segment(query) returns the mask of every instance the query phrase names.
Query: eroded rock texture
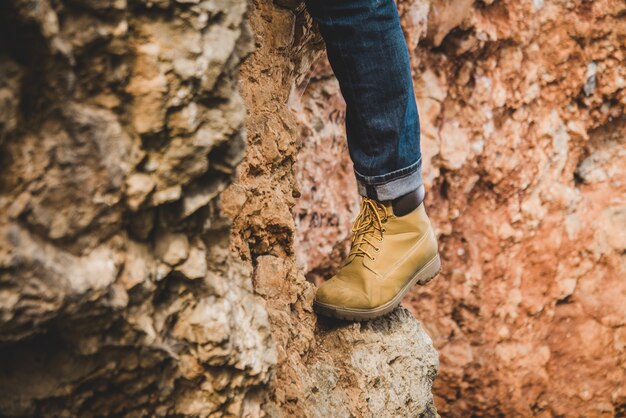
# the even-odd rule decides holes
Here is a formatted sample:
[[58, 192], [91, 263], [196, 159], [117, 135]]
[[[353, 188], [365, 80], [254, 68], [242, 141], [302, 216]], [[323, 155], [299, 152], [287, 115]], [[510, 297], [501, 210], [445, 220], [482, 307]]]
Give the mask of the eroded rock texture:
[[257, 415], [277, 354], [270, 333], [267, 312], [252, 286], [252, 271], [228, 252], [230, 227], [216, 205], [216, 197], [229, 181], [244, 152], [243, 125], [246, 110], [236, 89], [237, 67], [252, 46], [245, 15], [246, 1], [201, 2], [139, 1], [15, 1], [0, 5], [0, 397], [0, 416], [186, 416]]
[[[452, 1], [400, 0], [399, 6], [411, 55], [422, 128], [424, 172], [428, 190], [427, 207], [438, 232], [444, 273], [425, 289], [416, 289], [405, 303], [423, 321], [441, 355], [440, 375], [434, 389], [437, 407], [443, 416], [622, 417], [626, 410], [626, 188], [626, 19], [626, 5], [621, 1]], [[345, 253], [350, 217], [358, 205], [356, 193], [344, 189], [353, 182], [350, 171], [337, 166], [348, 158], [342, 141], [343, 108], [336, 83], [324, 62], [315, 64], [311, 81], [301, 99], [294, 95], [293, 106], [302, 125], [298, 181], [307, 187], [293, 214], [298, 225], [296, 256], [314, 281], [330, 276]]]
[[[17, 0], [0, 4], [0, 364], [0, 416], [365, 416], [397, 415], [435, 417], [431, 388], [439, 362], [430, 338], [407, 310], [397, 310], [392, 316], [366, 325], [326, 322], [318, 324], [311, 308], [313, 288], [295, 262], [293, 208], [298, 194], [294, 169], [297, 147], [297, 118], [288, 108], [289, 97], [297, 97], [322, 46], [300, 3], [255, 2], [250, 17], [256, 35], [249, 33], [246, 1], [234, 0], [120, 0], [78, 1]], [[243, 154], [247, 126], [249, 147], [235, 184], [229, 187]], [[239, 87], [239, 65], [255, 44], [258, 50], [244, 67]], [[246, 106], [251, 114], [244, 128]]]
[[292, 212], [301, 192], [295, 177], [295, 163], [299, 146], [300, 115], [292, 110], [308, 82], [311, 66], [323, 50], [319, 34], [314, 30], [301, 2], [280, 2], [254, 1], [249, 15], [257, 49], [242, 67], [241, 90], [250, 112], [246, 125], [248, 134], [248, 149], [235, 183], [224, 192], [221, 200], [222, 208], [233, 220], [233, 246], [247, 266], [254, 271], [254, 289], [265, 301], [277, 352], [276, 372], [271, 383], [270, 400], [263, 409], [269, 415], [325, 417], [394, 415], [436, 417], [430, 388], [437, 372], [438, 358], [431, 341], [418, 322], [407, 311], [399, 311], [392, 317], [364, 325], [318, 321], [312, 310], [314, 286], [305, 279], [304, 272], [295, 262], [294, 239], [296, 226]]

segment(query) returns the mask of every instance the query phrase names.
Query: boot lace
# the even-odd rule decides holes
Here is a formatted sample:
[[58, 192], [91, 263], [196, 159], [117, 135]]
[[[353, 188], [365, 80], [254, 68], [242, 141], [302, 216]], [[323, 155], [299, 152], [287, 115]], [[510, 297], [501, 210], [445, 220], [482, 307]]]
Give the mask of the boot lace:
[[376, 259], [369, 251], [373, 250], [377, 253], [380, 249], [375, 242], [382, 242], [385, 228], [381, 225], [387, 221], [387, 213], [384, 206], [380, 203], [372, 199], [365, 197], [363, 200], [361, 210], [354, 223], [352, 230], [353, 233], [351, 250], [348, 256], [366, 256], [372, 260]]

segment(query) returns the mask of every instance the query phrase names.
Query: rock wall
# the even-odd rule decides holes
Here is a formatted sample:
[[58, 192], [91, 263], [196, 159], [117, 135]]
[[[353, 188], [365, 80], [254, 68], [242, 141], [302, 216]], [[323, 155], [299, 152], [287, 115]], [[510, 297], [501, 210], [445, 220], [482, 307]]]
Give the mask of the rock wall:
[[[381, 415], [436, 417], [430, 389], [437, 371], [438, 357], [427, 334], [406, 309], [369, 324], [317, 322], [311, 308], [313, 288], [295, 262], [293, 208], [298, 194], [294, 168], [297, 148], [297, 119], [287, 106], [309, 77], [308, 70], [322, 46], [300, 4], [255, 2], [250, 9], [244, 0], [116, 0], [80, 1], [17, 0], [0, 4], [0, 348], [0, 416], [368, 416]], [[256, 48], [239, 76], [240, 63]]]
[[229, 181], [244, 152], [244, 105], [236, 89], [237, 67], [253, 46], [246, 20], [246, 1], [172, 3], [168, 1], [27, 2], [17, 0], [0, 6], [0, 139], [2, 167], [0, 181], [0, 416], [164, 416], [253, 415], [259, 409], [276, 355], [265, 307], [252, 290], [251, 270], [228, 252], [230, 227], [218, 208], [216, 197]]
[[253, 290], [264, 299], [277, 352], [277, 363], [270, 390], [270, 401], [263, 407], [268, 416], [352, 417], [397, 416], [437, 417], [430, 389], [437, 372], [438, 357], [430, 339], [421, 326], [406, 310], [398, 310], [392, 316], [365, 324], [353, 324], [317, 319], [312, 310], [314, 286], [306, 280], [302, 268], [295, 262], [296, 236], [293, 208], [306, 190], [296, 180], [295, 162], [303, 157], [298, 155], [300, 126], [297, 113], [293, 109], [309, 80], [311, 64], [320, 56], [323, 44], [301, 2], [273, 2], [259, 0], [252, 3], [250, 18], [256, 49], [242, 67], [241, 91], [249, 111], [247, 123], [248, 147], [245, 158], [239, 167], [237, 179], [221, 196], [221, 208], [233, 221], [232, 247], [253, 272]]
[[[422, 130], [422, 146], [428, 210], [437, 230], [443, 261], [443, 274], [428, 287], [414, 289], [405, 302], [426, 327], [440, 353], [441, 365], [434, 392], [439, 414], [452, 417], [482, 416], [595, 417], [623, 416], [626, 411], [626, 215], [626, 56], [626, 5], [619, 1], [479, 1], [399, 0], [399, 7], [411, 55]], [[301, 125], [298, 176], [303, 192], [294, 212], [296, 227], [296, 256], [312, 282], [332, 276], [346, 252], [350, 222], [358, 203], [343, 137], [343, 106], [336, 83], [323, 57], [312, 67], [311, 80], [302, 96], [293, 96], [292, 107]]]

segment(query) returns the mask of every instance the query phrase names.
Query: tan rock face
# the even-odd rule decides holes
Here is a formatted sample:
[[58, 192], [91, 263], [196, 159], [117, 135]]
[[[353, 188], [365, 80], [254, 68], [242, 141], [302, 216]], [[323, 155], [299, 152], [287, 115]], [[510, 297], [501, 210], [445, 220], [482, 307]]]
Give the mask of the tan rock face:
[[0, 7], [0, 282], [0, 416], [256, 416], [277, 357], [263, 301], [252, 292], [252, 271], [228, 251], [230, 226], [217, 207], [217, 199], [243, 155], [243, 126], [245, 110], [236, 89], [237, 67], [251, 48], [244, 1], [182, 3], [103, 1], [82, 3], [5, 1]]
[[[506, 416], [577, 417], [622, 416], [626, 409], [624, 331], [626, 324], [626, 262], [624, 251], [626, 194], [625, 49], [626, 30], [624, 2], [516, 2], [510, 1], [448, 2], [403, 0], [398, 2], [411, 54], [422, 127], [422, 142], [428, 211], [437, 229], [443, 261], [443, 274], [427, 288], [416, 288], [405, 303], [425, 325], [440, 352], [441, 368], [434, 390], [438, 411], [445, 416]], [[349, 210], [355, 208], [357, 197], [352, 191], [326, 185], [347, 185], [353, 181], [341, 137], [343, 108], [334, 81], [319, 63], [302, 97], [291, 99], [302, 125], [301, 148], [297, 165], [302, 197], [293, 212], [297, 223], [296, 257], [305, 264], [312, 280], [331, 276], [345, 252]], [[333, 225], [319, 225], [307, 220], [312, 208], [320, 208], [319, 219], [341, 219]], [[320, 112], [321, 100], [328, 105]]]

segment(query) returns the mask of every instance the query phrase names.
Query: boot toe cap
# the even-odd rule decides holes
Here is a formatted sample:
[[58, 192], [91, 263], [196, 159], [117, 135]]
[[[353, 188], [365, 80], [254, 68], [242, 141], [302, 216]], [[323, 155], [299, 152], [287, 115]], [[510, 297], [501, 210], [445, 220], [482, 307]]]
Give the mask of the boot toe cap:
[[315, 299], [317, 303], [333, 306], [357, 309], [366, 309], [371, 308], [371, 303], [366, 294], [358, 289], [355, 289], [340, 281], [336, 281], [331, 279], [320, 286], [317, 290]]

